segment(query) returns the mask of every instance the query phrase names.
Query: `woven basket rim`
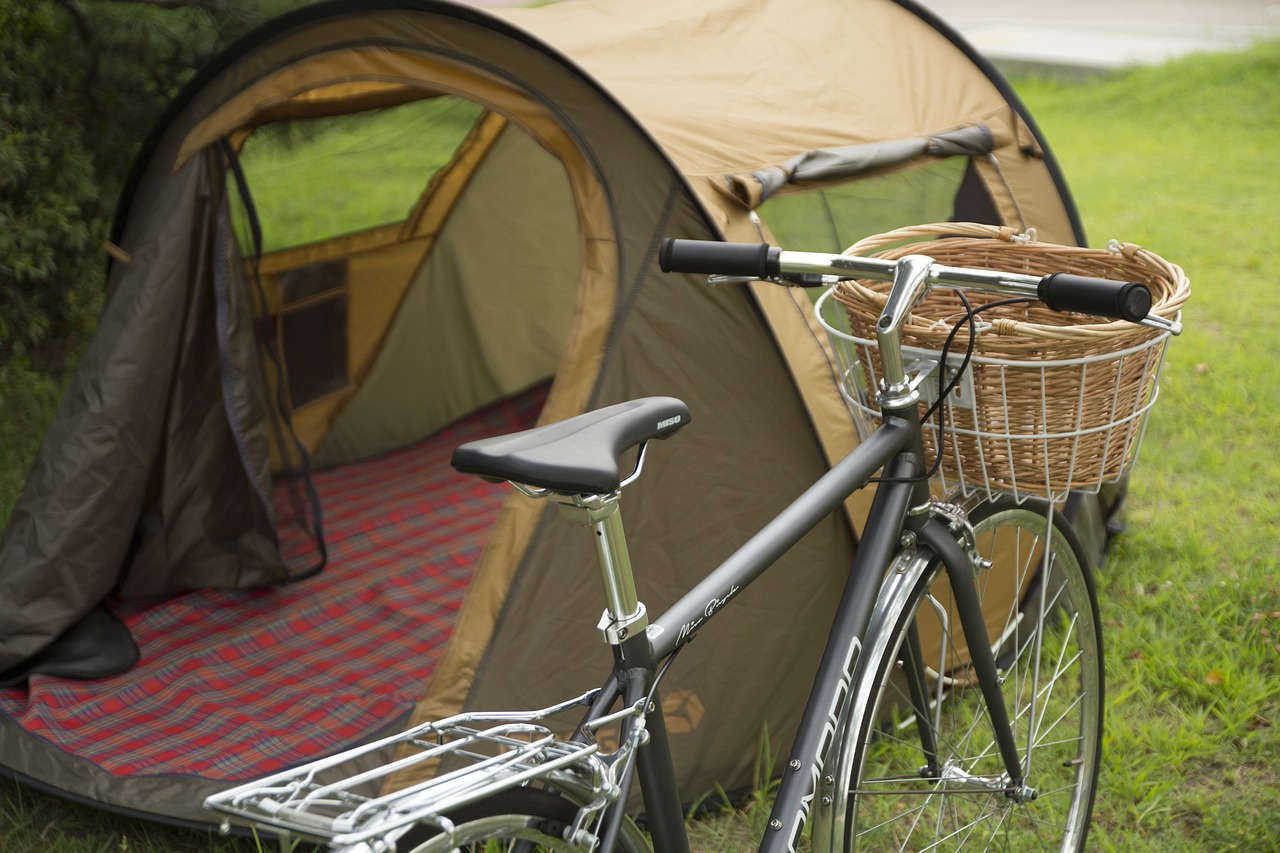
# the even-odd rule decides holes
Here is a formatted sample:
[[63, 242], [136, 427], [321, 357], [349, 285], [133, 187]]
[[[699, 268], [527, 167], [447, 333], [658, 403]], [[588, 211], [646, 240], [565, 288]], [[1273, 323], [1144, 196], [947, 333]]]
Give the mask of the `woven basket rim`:
[[[1071, 246], [1034, 240], [1034, 232], [1024, 233], [1013, 227], [961, 222], [917, 225], [869, 236], [846, 249], [845, 254], [897, 259], [910, 254], [926, 255], [948, 266], [993, 267], [993, 263], [966, 259], [966, 255], [995, 250], [1023, 260], [1034, 259], [1045, 266], [1041, 275], [1059, 271], [1067, 264], [1113, 267], [1121, 263], [1128, 269], [1141, 269], [1142, 275], [1135, 275], [1152, 287], [1152, 314], [1174, 320], [1191, 294], [1189, 281], [1181, 268], [1139, 245], [1112, 240], [1105, 249]], [[1119, 336], [1132, 338], [1137, 333], [1153, 331], [1122, 320], [1093, 323], [1044, 323], [1007, 318], [999, 320], [998, 334], [1005, 339], [1016, 338], [1097, 343]], [[879, 316], [888, 295], [859, 280], [845, 280], [836, 286], [834, 295], [847, 311]], [[913, 315], [904, 330], [921, 336], [939, 333], [938, 321]]]

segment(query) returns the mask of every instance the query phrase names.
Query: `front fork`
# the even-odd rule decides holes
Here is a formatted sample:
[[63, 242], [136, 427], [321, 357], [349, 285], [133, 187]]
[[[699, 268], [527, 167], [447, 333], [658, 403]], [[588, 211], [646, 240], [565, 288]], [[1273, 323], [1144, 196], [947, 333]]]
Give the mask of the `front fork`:
[[[988, 710], [997, 746], [1008, 775], [998, 788], [1018, 800], [1033, 798], [1035, 793], [1025, 787], [1023, 771], [982, 609], [973, 580], [973, 557], [958, 541], [950, 516], [936, 517], [932, 510], [908, 519], [905, 525], [907, 543], [891, 561], [861, 653], [866, 662], [882, 659], [893, 636], [894, 614], [902, 612], [934, 574], [929, 565], [940, 559], [947, 573], [974, 670]], [[843, 850], [854, 748], [851, 739], [859, 736], [858, 722], [879, 711], [867, 703], [868, 696], [848, 695], [840, 719], [833, 729], [834, 740], [814, 766], [822, 768], [813, 815], [812, 851]], [[921, 642], [913, 620], [898, 655], [916, 721], [916, 732], [924, 762], [920, 772], [923, 777], [943, 781], [950, 770], [941, 763], [931, 707], [932, 703]], [[847, 688], [852, 691], [862, 683], [862, 679], [851, 675]]]
[[[1001, 680], [975, 583], [973, 562], [945, 525], [934, 523], [924, 525], [917, 533], [920, 542], [941, 558], [946, 568], [954, 601], [964, 634], [971, 664], [978, 681], [990, 717], [996, 744], [1008, 774], [1009, 784], [1005, 792], [1015, 799], [1026, 799], [1035, 795], [1024, 786], [1025, 777], [1007, 706], [1001, 687]], [[929, 732], [928, 741], [934, 743], [933, 733]]]
[[[829, 719], [827, 740], [817, 754], [793, 751], [789, 769], [798, 773], [811, 766], [814, 828], [812, 850], [840, 849], [848, 797], [851, 750], [841, 742], [856, 735], [854, 722], [878, 710], [860, 705], [858, 696], [848, 695], [858, 682], [854, 677], [859, 657], [873, 661], [885, 652], [865, 645], [889, 637], [891, 625], [874, 621], [880, 615], [908, 605], [920, 586], [912, 579], [928, 572], [928, 564], [939, 559], [946, 569], [975, 672], [990, 716], [996, 743], [1008, 775], [1007, 794], [1019, 799], [1034, 795], [1024, 784], [1024, 774], [974, 578], [975, 567], [985, 567], [964, 512], [932, 501], [925, 481], [912, 486], [883, 483], [865, 527], [867, 532], [859, 546], [859, 557], [876, 556], [867, 561], [856, 558], [846, 597], [867, 597], [861, 631], [848, 637], [852, 653], [841, 679], [838, 717]], [[899, 653], [916, 717], [925, 778], [941, 779], [947, 770], [940, 763], [937, 736], [929, 711], [930, 700], [920, 639], [913, 621]], [[918, 476], [923, 469], [923, 443], [917, 439], [911, 451], [886, 468], [888, 478]], [[788, 814], [778, 809], [784, 805], [781, 791], [770, 821], [770, 829], [784, 830]], [[914, 416], [914, 395], [907, 394], [898, 410], [885, 415]], [[794, 849], [794, 835], [784, 847], [771, 842], [768, 831], [760, 850]], [[826, 655], [815, 683], [815, 696], [823, 679], [836, 677], [823, 668], [828, 662]], [[888, 542], [884, 530], [900, 531], [901, 540]], [[840, 643], [839, 618], [831, 638]], [[805, 714], [805, 723], [813, 715], [811, 706]], [[806, 726], [802, 721], [797, 747]]]

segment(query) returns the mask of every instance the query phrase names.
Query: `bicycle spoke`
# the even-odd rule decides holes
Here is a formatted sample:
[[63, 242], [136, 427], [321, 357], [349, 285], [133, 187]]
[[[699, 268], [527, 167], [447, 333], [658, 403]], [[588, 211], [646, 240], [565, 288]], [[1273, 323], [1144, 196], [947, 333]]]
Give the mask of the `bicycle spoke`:
[[[1029, 849], [1078, 850], [1084, 838], [1096, 772], [1100, 706], [1100, 651], [1091, 585], [1085, 577], [1085, 560], [1066, 538], [1046, 536], [1046, 517], [1032, 510], [1017, 508], [990, 514], [990, 523], [975, 523], [980, 547], [1004, 554], [1005, 564], [982, 570], [974, 579], [981, 598], [1001, 600], [1002, 617], [987, 627], [1013, 732], [1020, 745], [1026, 788], [1012, 788], [981, 689], [966, 657], [971, 638], [963, 637], [951, 598], [923, 593], [915, 604], [922, 618], [932, 620], [935, 646], [923, 649], [925, 660], [941, 662], [940, 672], [925, 666], [939, 766], [934, 777], [919, 776], [922, 748], [903, 676], [893, 676], [884, 669], [897, 663], [897, 649], [865, 677], [881, 697], [861, 704], [881, 714], [904, 708], [893, 724], [873, 723], [874, 736], [867, 733], [847, 813], [856, 825], [851, 836], [860, 850]], [[920, 582], [932, 590], [933, 579]]]

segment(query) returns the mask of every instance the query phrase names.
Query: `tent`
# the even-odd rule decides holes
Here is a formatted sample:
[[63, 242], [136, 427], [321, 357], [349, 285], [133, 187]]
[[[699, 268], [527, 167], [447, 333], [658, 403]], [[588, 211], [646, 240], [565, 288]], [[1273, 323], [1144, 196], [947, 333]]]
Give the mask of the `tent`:
[[[1042, 238], [1070, 243], [1084, 239], [1065, 186], [1032, 120], [997, 74], [941, 22], [908, 0], [792, 3], [787, 0], [607, 0], [488, 11], [427, 0], [333, 1], [286, 14], [230, 47], [186, 86], [142, 149], [118, 207], [101, 325], [57, 412], [0, 545], [0, 721], [0, 766], [16, 779], [111, 809], [199, 824], [201, 798], [216, 788], [468, 707], [538, 707], [592, 687], [603, 677], [593, 545], [543, 504], [450, 471], [447, 455], [457, 443], [650, 393], [682, 397], [695, 422], [653, 451], [623, 504], [642, 598], [655, 613], [768, 519], [856, 440], [804, 293], [760, 284], [707, 289], [699, 279], [658, 273], [655, 248], [663, 236], [762, 240], [823, 252], [895, 226], [951, 218], [1035, 227]], [[809, 535], [687, 651], [668, 679], [671, 735], [686, 793], [747, 784], [763, 723], [778, 742], [795, 725], [856, 538], [863, 497]], [[768, 659], [722, 663], [747, 637], [768, 639]], [[373, 194], [396, 214], [354, 205]]]

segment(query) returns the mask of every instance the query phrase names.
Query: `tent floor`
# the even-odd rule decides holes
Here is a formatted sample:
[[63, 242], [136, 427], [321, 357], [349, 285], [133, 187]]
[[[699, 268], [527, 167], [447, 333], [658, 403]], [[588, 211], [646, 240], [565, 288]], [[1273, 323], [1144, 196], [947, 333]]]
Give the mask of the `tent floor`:
[[[453, 448], [465, 441], [533, 426], [548, 391], [544, 384], [481, 410], [411, 448], [314, 474], [323, 509], [328, 565], [316, 576], [293, 584], [254, 590], [201, 590], [158, 601], [116, 600], [110, 606], [131, 630], [141, 652], [141, 662], [121, 676], [93, 681], [74, 681], [34, 675], [25, 688], [0, 689], [0, 712], [37, 737], [116, 776], [180, 774], [232, 782], [324, 755], [375, 736], [406, 720], [444, 649], [493, 520], [507, 493], [506, 486], [455, 473], [448, 463]], [[277, 487], [277, 501], [287, 500], [283, 483]]]

